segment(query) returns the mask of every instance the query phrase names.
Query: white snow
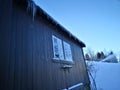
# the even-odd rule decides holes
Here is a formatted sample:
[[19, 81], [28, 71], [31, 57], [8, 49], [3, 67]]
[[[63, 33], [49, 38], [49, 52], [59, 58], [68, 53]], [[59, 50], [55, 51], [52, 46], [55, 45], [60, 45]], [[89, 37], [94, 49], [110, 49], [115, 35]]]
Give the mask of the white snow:
[[79, 83], [77, 84], [72, 86], [67, 89], [61, 89], [64, 90], [74, 90], [78, 87], [84, 86], [83, 85], [83, 83]]
[[106, 57], [106, 58], [101, 61], [103, 62], [113, 62], [117, 63], [118, 61], [115, 55], [113, 54], [110, 55]]
[[95, 66], [96, 69], [97, 67], [96, 78], [95, 79], [97, 87], [97, 90], [120, 90], [120, 84], [119, 86], [120, 82], [120, 63], [112, 63], [98, 62], [93, 62]]

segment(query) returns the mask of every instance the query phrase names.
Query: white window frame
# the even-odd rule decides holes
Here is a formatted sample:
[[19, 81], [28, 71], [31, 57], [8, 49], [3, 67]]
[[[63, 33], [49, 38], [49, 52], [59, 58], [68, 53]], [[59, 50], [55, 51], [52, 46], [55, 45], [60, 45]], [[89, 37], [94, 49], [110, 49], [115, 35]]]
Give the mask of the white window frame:
[[[54, 36], [52, 36], [53, 44], [53, 46], [54, 58], [57, 59], [63, 60], [64, 58], [63, 50], [62, 45], [62, 40]], [[59, 50], [57, 51], [56, 51], [57, 48]], [[56, 40], [56, 41], [55, 42], [55, 40]], [[57, 55], [58, 55], [58, 56], [57, 57]], [[55, 49], [55, 48], [56, 48], [56, 49]]]
[[[72, 55], [71, 48], [70, 44], [64, 41], [63, 41], [57, 37], [53, 35], [52, 34], [53, 47], [53, 51], [54, 55], [53, 59], [59, 60], [70, 61], [72, 62], [73, 60], [72, 59]], [[56, 51], [57, 50], [59, 51]]]
[[65, 60], [68, 61], [72, 61], [72, 54], [70, 44], [66, 43], [68, 42], [63, 41], [64, 52]]

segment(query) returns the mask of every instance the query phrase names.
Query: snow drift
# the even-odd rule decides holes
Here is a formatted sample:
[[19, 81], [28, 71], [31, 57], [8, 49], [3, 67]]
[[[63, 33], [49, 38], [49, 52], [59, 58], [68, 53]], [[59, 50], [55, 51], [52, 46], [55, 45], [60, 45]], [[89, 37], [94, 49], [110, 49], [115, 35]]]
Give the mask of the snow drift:
[[118, 63], [118, 61], [115, 55], [113, 54], [110, 55], [106, 57], [106, 58], [101, 61], [103, 62], [109, 62]]
[[120, 74], [120, 63], [113, 63], [99, 62], [91, 62], [94, 63], [94, 67], [97, 69], [95, 81], [96, 81], [97, 90], [120, 90], [120, 84], [119, 86], [120, 82], [120, 76], [119, 78]]

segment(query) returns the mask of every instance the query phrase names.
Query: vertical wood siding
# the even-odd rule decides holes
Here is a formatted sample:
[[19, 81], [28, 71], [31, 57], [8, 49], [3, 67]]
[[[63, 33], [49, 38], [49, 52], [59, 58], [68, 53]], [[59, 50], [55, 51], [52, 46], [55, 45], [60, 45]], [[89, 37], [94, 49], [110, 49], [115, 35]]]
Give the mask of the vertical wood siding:
[[[68, 37], [57, 28], [56, 27], [51, 25], [48, 21], [46, 21], [41, 18], [40, 17], [38, 21], [36, 18], [33, 22], [32, 16], [29, 15], [27, 11], [20, 8], [15, 5], [10, 4], [10, 8], [6, 9], [9, 11], [10, 9], [10, 12], [6, 12], [7, 16], [4, 18], [0, 16], [0, 20], [1, 18], [3, 22], [0, 25], [4, 25], [0, 27], [0, 36], [3, 38], [0, 38], [1, 42], [0, 51], [0, 90], [61, 90], [65, 88], [69, 87], [82, 82], [84, 83], [88, 83], [88, 78], [85, 71], [85, 65], [83, 60], [82, 50], [80, 46]], [[70, 43], [72, 50], [73, 60], [75, 64], [73, 64], [71, 69], [69, 71], [65, 71], [60, 67], [65, 64], [62, 64], [53, 62], [52, 58], [53, 58], [52, 38], [52, 34], [53, 34], [64, 40], [69, 43]]]

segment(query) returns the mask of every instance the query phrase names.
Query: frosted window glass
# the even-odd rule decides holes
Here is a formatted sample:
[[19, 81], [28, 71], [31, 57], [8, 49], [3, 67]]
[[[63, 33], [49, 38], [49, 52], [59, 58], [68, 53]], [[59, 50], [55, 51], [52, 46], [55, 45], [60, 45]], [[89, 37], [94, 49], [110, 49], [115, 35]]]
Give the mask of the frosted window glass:
[[66, 42], [64, 41], [63, 43], [64, 47], [65, 59], [65, 60], [70, 61], [72, 61], [72, 56], [71, 49], [70, 45]]
[[54, 59], [55, 58], [63, 60], [64, 58], [62, 44], [62, 40], [54, 36], [52, 36], [53, 44], [54, 55]]

